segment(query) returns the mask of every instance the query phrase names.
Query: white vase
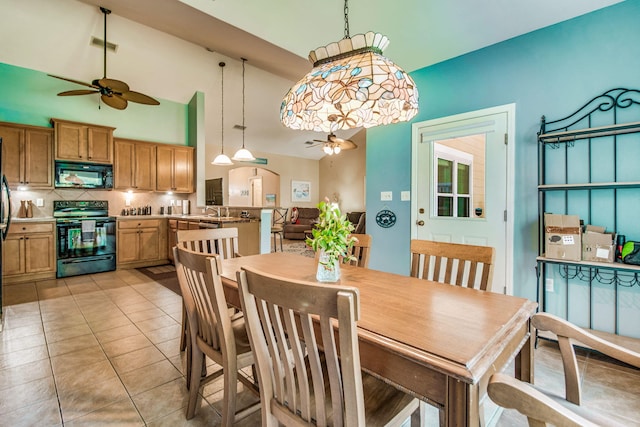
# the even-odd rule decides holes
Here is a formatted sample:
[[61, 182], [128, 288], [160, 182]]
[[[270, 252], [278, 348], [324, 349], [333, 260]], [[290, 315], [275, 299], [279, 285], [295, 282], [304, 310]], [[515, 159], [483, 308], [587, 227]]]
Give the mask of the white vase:
[[329, 256], [321, 249], [317, 269], [316, 279], [321, 282], [337, 282], [340, 278], [341, 271], [340, 270], [339, 260], [336, 260], [331, 264], [328, 263]]

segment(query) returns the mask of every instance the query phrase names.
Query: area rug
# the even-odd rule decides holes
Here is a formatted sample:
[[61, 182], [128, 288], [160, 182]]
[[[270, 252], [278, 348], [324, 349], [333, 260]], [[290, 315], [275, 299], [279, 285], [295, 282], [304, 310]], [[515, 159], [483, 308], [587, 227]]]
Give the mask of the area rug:
[[171, 264], [151, 267], [137, 268], [136, 270], [179, 295], [181, 295], [180, 288], [177, 277], [175, 267]]
[[283, 242], [283, 252], [292, 253], [304, 256], [314, 258], [315, 254], [313, 250], [309, 248], [303, 240], [289, 240], [285, 239]]

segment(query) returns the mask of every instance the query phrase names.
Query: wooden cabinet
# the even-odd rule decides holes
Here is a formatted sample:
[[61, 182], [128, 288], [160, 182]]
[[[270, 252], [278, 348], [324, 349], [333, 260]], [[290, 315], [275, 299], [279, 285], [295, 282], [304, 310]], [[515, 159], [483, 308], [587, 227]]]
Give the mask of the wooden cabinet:
[[193, 167], [194, 161], [194, 151], [192, 147], [157, 144], [156, 149], [157, 166], [156, 169], [156, 191], [171, 191], [179, 193], [193, 193], [194, 189], [193, 181], [194, 177]]
[[19, 223], [13, 222], [3, 244], [2, 268], [4, 280], [8, 283], [15, 283], [55, 277], [56, 268], [54, 222], [40, 222]]
[[2, 169], [11, 187], [22, 185], [27, 186], [31, 189], [53, 189], [53, 129], [48, 128], [8, 123], [0, 123], [0, 136], [2, 140]]
[[113, 132], [114, 128], [110, 127], [83, 123], [73, 122], [57, 119], [50, 119], [54, 126], [55, 144], [55, 160], [82, 161], [97, 163], [105, 163], [109, 164], [113, 163]]
[[166, 221], [161, 219], [118, 219], [117, 246], [117, 263], [118, 267], [131, 268], [162, 264], [167, 262], [167, 244]]
[[156, 187], [156, 144], [146, 142], [122, 139], [115, 139], [114, 144], [114, 189], [121, 190], [154, 191]]

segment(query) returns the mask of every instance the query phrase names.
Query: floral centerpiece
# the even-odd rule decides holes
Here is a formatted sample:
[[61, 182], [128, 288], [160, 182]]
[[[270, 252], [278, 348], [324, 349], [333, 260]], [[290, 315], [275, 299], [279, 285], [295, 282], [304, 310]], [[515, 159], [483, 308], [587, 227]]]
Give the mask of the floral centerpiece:
[[339, 263], [341, 258], [344, 263], [354, 260], [354, 256], [350, 255], [350, 250], [357, 239], [350, 235], [355, 228], [345, 215], [341, 213], [337, 205], [330, 204], [328, 199], [318, 204], [319, 214], [319, 221], [312, 230], [312, 237], [307, 238], [306, 242], [319, 256], [319, 261], [317, 275], [317, 280], [327, 282], [336, 282], [340, 277], [340, 270]]

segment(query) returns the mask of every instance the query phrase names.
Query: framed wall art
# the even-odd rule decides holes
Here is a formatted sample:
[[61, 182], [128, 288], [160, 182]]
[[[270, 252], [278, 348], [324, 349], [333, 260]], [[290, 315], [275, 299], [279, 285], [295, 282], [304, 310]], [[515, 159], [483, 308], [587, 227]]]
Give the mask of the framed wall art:
[[292, 180], [291, 187], [292, 191], [291, 196], [291, 202], [311, 202], [310, 189], [311, 183], [307, 181], [300, 181]]

